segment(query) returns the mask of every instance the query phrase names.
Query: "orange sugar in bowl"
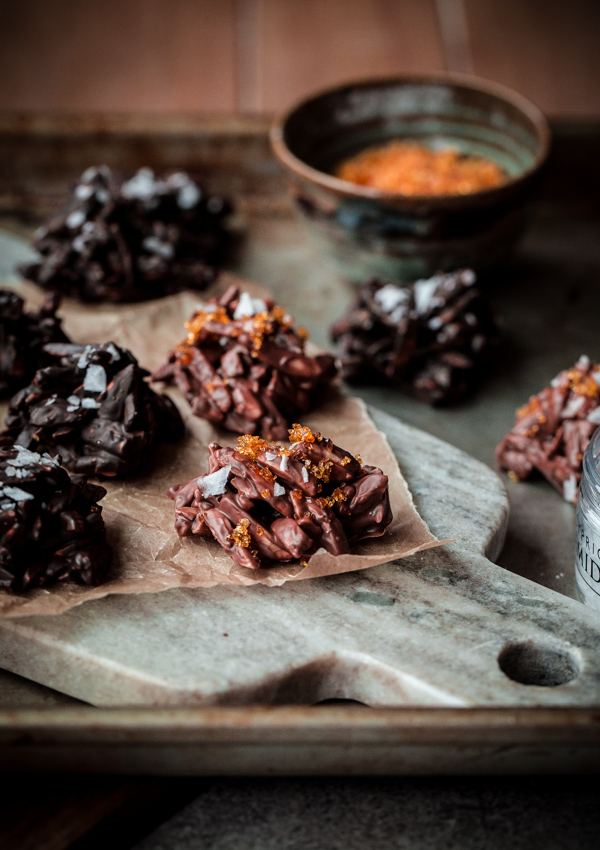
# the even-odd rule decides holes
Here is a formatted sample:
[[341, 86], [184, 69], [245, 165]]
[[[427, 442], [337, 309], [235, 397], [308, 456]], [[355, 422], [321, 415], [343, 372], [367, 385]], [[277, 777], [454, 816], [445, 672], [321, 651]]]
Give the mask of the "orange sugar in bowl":
[[463, 195], [501, 186], [508, 177], [496, 162], [484, 157], [464, 154], [454, 148], [448, 147], [437, 150], [415, 142], [395, 139], [383, 145], [372, 146], [341, 162], [334, 172], [338, 179], [387, 192], [393, 192], [407, 196]]

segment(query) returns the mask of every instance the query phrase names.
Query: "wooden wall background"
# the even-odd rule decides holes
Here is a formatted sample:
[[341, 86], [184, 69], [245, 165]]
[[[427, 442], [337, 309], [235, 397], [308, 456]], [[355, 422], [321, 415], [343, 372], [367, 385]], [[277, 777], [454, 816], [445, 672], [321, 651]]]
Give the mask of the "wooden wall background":
[[447, 69], [471, 72], [506, 83], [525, 93], [553, 117], [600, 118], [600, 0], [337, 0], [0, 0], [0, 110], [30, 112], [270, 113], [319, 88], [361, 76]]

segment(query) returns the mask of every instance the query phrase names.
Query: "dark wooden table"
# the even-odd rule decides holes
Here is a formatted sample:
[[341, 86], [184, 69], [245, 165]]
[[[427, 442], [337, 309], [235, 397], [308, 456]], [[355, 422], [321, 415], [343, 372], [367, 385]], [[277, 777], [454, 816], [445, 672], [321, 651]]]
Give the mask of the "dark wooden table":
[[[597, 847], [600, 842], [600, 818], [592, 783], [586, 777], [488, 778], [436, 778], [279, 780], [64, 776], [51, 774], [5, 777], [0, 810], [0, 846], [5, 850], [58, 850], [95, 847], [130, 848], [190, 803], [190, 807], [142, 845], [146, 850], [189, 848], [304, 847], [465, 847]], [[308, 242], [294, 216], [277, 167], [269, 153], [265, 121], [237, 119], [99, 119], [80, 117], [51, 119], [40, 116], [33, 120], [0, 117], [0, 227], [26, 238], [64, 195], [66, 186], [89, 164], [103, 161], [125, 171], [147, 164], [159, 169], [175, 166], [203, 172], [212, 189], [234, 196], [237, 206], [235, 245], [227, 264], [233, 271], [266, 284], [321, 345], [327, 345], [327, 327], [350, 297], [353, 287], [337, 278]], [[513, 259], [482, 281], [506, 323], [502, 356], [479, 395], [458, 409], [435, 411], [388, 390], [365, 388], [358, 393], [370, 402], [454, 444], [492, 466], [494, 445], [512, 423], [515, 408], [582, 353], [600, 360], [600, 339], [597, 327], [600, 310], [600, 125], [556, 125], [554, 148], [541, 198], [527, 234]], [[567, 595], [575, 595], [573, 576], [574, 513], [544, 482], [508, 486], [513, 511], [501, 564]], [[57, 704], [64, 698], [4, 673], [4, 693], [13, 694], [15, 706]]]

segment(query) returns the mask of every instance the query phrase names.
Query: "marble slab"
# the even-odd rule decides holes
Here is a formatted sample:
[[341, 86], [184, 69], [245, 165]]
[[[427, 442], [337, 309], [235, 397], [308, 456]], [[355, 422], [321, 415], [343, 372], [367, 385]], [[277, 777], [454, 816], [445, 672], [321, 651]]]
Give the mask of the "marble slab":
[[502, 547], [508, 516], [508, 502], [502, 482], [489, 468], [459, 450], [376, 410], [370, 411], [377, 425], [385, 432], [405, 474], [420, 513], [438, 537], [456, 537], [454, 544], [361, 572], [270, 588], [222, 587], [102, 598], [55, 617], [31, 617], [0, 622], [0, 667], [98, 706], [192, 706], [295, 703], [311, 704], [330, 699], [352, 699], [373, 706], [592, 706], [600, 704], [600, 616], [579, 603], [493, 564]]

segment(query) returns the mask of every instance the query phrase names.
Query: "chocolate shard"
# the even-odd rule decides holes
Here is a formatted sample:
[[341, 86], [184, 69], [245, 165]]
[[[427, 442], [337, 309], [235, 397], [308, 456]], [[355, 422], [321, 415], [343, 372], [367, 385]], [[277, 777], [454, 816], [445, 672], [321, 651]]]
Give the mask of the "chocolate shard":
[[215, 443], [209, 445], [209, 473], [171, 487], [166, 493], [175, 503], [175, 530], [180, 537], [214, 537], [239, 566], [254, 569], [299, 559], [306, 560], [321, 547], [334, 556], [350, 552], [352, 544], [368, 538], [381, 536], [392, 520], [387, 477], [379, 468], [363, 465], [361, 460], [309, 429], [296, 424], [289, 431], [292, 447], [288, 448], [249, 434], [238, 437], [238, 447], [222, 447]]
[[70, 475], [60, 464], [60, 458], [31, 451], [20, 445], [0, 447], [0, 588], [16, 592], [61, 581], [73, 581], [86, 585], [99, 585], [105, 577], [111, 564], [111, 547], [106, 543], [104, 523], [98, 501], [107, 494], [103, 487], [89, 483], [84, 475]]
[[475, 287], [475, 275], [469, 268], [449, 274], [442, 274], [402, 287], [374, 279], [364, 284], [342, 318], [331, 327], [331, 337], [342, 345], [338, 363], [342, 377], [349, 382], [362, 383], [378, 376], [430, 404], [441, 404], [457, 402], [469, 395], [480, 381], [499, 337], [497, 320], [488, 302]]
[[600, 422], [600, 366], [583, 355], [572, 368], [563, 370], [539, 393], [531, 397], [528, 403], [517, 411], [515, 424], [498, 445], [495, 454], [498, 467], [506, 471], [513, 480], [527, 479], [536, 472], [541, 473], [568, 502], [575, 502], [581, 477], [583, 453]]
[[0, 399], [8, 396], [30, 383], [38, 369], [48, 364], [48, 358], [44, 351], [44, 345], [54, 342], [70, 342], [61, 327], [61, 319], [55, 315], [61, 301], [57, 295], [49, 295], [40, 309], [36, 312], [25, 312], [25, 301], [10, 289], [0, 288]]
[[168, 362], [153, 372], [152, 380], [175, 383], [190, 403], [193, 413], [235, 433], [259, 434], [275, 440], [285, 440], [290, 423], [314, 406], [320, 391], [337, 375], [331, 355], [307, 356], [304, 351], [306, 332], [293, 327], [293, 319], [270, 299], [255, 299], [232, 285], [220, 298], [213, 298], [194, 314], [186, 324], [189, 336], [170, 353]]
[[170, 398], [152, 391], [145, 379], [150, 374], [140, 367], [132, 353], [111, 343], [84, 345], [53, 343], [44, 347], [44, 354], [49, 365], [39, 370], [31, 383], [12, 398], [6, 420], [6, 428], [0, 435], [0, 445], [14, 444], [60, 456], [65, 467], [74, 472], [108, 477], [129, 475], [138, 470], [158, 442], [178, 440], [183, 434], [184, 428], [180, 414]]
[[196, 180], [184, 172], [173, 172], [157, 176], [150, 168], [142, 168], [128, 180], [118, 179], [107, 166], [89, 167], [82, 175], [65, 207], [54, 215], [35, 235], [33, 245], [40, 255], [39, 261], [20, 267], [21, 274], [44, 288], [84, 301], [132, 302], [156, 298], [185, 289], [203, 290], [214, 279], [227, 239], [225, 222], [231, 211], [231, 204], [222, 197], [207, 194]]

